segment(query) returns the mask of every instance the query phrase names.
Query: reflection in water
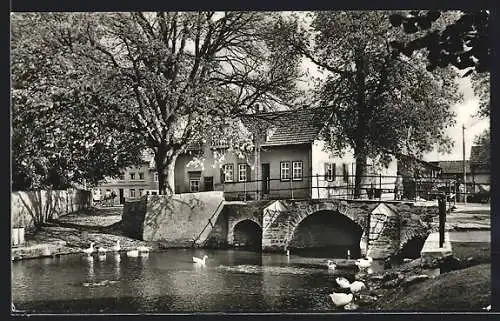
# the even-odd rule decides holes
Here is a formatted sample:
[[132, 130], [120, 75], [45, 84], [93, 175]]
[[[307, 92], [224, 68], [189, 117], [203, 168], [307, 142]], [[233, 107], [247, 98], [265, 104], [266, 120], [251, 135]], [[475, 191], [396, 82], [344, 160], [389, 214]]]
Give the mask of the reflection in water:
[[120, 267], [121, 257], [119, 253], [115, 253], [114, 255], [115, 265], [115, 277], [117, 280], [120, 279]]
[[[109, 313], [166, 312], [225, 312], [306, 312], [329, 311], [336, 309], [328, 296], [332, 291], [336, 277], [344, 276], [352, 283], [356, 270], [328, 270], [325, 263], [328, 258], [308, 258], [295, 255], [287, 256], [282, 253], [273, 254], [244, 251], [235, 251], [187, 249], [171, 250], [167, 252], [153, 252], [147, 257], [132, 258], [115, 253], [105, 262], [95, 263], [92, 257], [69, 255], [47, 261], [36, 260], [12, 262], [12, 295], [17, 308], [35, 312], [69, 313], [105, 312]], [[205, 254], [209, 256], [205, 267], [193, 264], [192, 256], [201, 257]], [[88, 287], [81, 286], [86, 282]]]
[[88, 263], [88, 277], [89, 281], [93, 281], [95, 276], [94, 267], [94, 259], [92, 256], [88, 256], [87, 255], [86, 260]]

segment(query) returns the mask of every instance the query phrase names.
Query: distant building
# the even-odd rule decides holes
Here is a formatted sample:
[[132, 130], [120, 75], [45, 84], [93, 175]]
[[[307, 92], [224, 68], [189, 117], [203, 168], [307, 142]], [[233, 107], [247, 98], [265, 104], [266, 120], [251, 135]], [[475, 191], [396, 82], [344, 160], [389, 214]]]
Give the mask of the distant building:
[[[97, 187], [93, 189], [93, 198], [97, 200], [97, 194], [104, 204], [113, 205], [119, 205], [124, 203], [126, 199], [134, 199], [139, 198], [147, 193], [157, 193], [158, 189], [158, 177], [154, 168], [152, 168], [150, 162], [145, 160], [142, 164], [125, 168], [119, 177], [115, 178], [105, 178]], [[116, 196], [113, 200], [105, 200], [106, 196], [114, 192]]]
[[490, 150], [488, 146], [481, 145], [477, 146], [471, 146], [470, 165], [470, 172], [472, 181], [475, 187], [475, 192], [479, 192], [480, 186], [478, 185], [488, 185], [488, 188], [491, 183], [490, 160]]

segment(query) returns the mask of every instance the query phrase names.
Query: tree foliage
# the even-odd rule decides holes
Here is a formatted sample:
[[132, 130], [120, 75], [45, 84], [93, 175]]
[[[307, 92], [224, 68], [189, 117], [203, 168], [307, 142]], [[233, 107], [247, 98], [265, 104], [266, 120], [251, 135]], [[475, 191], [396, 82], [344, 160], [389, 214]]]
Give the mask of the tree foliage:
[[94, 185], [105, 176], [114, 176], [118, 174], [121, 167], [137, 162], [141, 144], [135, 137], [101, 125], [101, 123], [92, 121], [95, 115], [85, 108], [86, 101], [78, 98], [78, 89], [81, 85], [79, 77], [60, 49], [53, 31], [55, 26], [62, 22], [60, 14], [53, 15], [53, 20], [47, 20], [40, 14], [16, 14], [12, 14], [11, 61], [12, 83], [11, 99], [12, 105], [12, 189], [23, 190], [47, 188], [60, 189], [67, 188], [74, 182], [82, 183], [84, 179], [89, 185]]
[[85, 103], [79, 105], [83, 110], [98, 116], [100, 122], [107, 128], [139, 137], [154, 153], [155, 165], [159, 175], [160, 193], [173, 192], [173, 171], [176, 159], [190, 144], [224, 128], [257, 103], [268, 106], [276, 102], [293, 98], [293, 80], [298, 76], [297, 60], [293, 52], [280, 49], [273, 36], [273, 15], [257, 12], [135, 12], [131, 13], [99, 13], [43, 14], [43, 19], [52, 31], [54, 41], [48, 41], [69, 63], [80, 84], [73, 92]]
[[462, 70], [472, 68], [464, 75], [468, 75], [475, 70], [478, 73], [489, 72], [490, 68], [491, 49], [489, 41], [489, 10], [469, 11], [463, 12], [459, 18], [443, 27], [436, 30], [430, 30], [432, 25], [443, 14], [439, 11], [420, 11], [416, 10], [405, 14], [392, 14], [389, 18], [391, 23], [394, 27], [398, 27], [402, 26], [405, 33], [410, 34], [414, 34], [420, 31], [429, 31], [424, 35], [408, 41], [395, 40], [390, 44], [399, 51], [408, 56], [414, 52], [423, 49], [427, 49], [428, 66], [428, 70], [433, 70], [437, 67], [445, 67], [452, 65]]
[[316, 12], [310, 16], [310, 27], [301, 27], [297, 20], [288, 21], [287, 26], [292, 31], [289, 38], [296, 49], [313, 62], [324, 72], [324, 76], [318, 79], [316, 91], [318, 104], [332, 107], [334, 115], [329, 124], [329, 131], [325, 133], [332, 149], [341, 153], [349, 148], [353, 148], [356, 159], [356, 186], [355, 193], [359, 194], [361, 182], [365, 172], [367, 156], [387, 162], [390, 156], [399, 153], [420, 157], [422, 153], [431, 150], [437, 144], [444, 149], [451, 147], [452, 141], [445, 133], [446, 127], [454, 124], [454, 113], [449, 108], [461, 98], [457, 91], [458, 87], [454, 80], [457, 75], [452, 69], [442, 69], [432, 72], [426, 71], [424, 58], [420, 55], [415, 55], [409, 58], [399, 56], [389, 45], [390, 39], [404, 39], [405, 33], [391, 27], [388, 20], [389, 13], [380, 11], [354, 12]]
[[471, 75], [471, 81], [474, 93], [479, 99], [479, 109], [476, 116], [480, 118], [488, 118], [490, 115], [490, 73], [475, 73]]

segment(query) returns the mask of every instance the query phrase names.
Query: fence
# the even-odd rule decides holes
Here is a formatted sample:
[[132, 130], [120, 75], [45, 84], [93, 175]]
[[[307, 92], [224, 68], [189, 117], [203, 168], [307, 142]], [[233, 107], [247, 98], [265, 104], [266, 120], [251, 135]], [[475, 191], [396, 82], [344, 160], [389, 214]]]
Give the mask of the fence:
[[[332, 198], [355, 199], [355, 175], [343, 175], [334, 179], [329, 179], [323, 175], [316, 175], [312, 176], [304, 176], [299, 179], [290, 179], [272, 178], [235, 182], [226, 182], [215, 189], [223, 190], [226, 200], [254, 200], [258, 198], [265, 199], [287, 199]], [[471, 202], [489, 201], [490, 191], [489, 184], [478, 184], [468, 183], [465, 191], [462, 185], [455, 180], [432, 177], [420, 177], [377, 175], [367, 175], [362, 177], [360, 187], [360, 194], [357, 198], [388, 200], [436, 200], [439, 194], [446, 194], [448, 201], [458, 202], [463, 201], [465, 196]]]

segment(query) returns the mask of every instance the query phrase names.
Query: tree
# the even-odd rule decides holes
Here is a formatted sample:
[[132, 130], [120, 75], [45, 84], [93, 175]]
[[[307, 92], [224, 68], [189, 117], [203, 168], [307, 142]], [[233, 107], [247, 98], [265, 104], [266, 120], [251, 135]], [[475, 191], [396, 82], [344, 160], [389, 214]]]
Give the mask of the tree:
[[94, 115], [80, 106], [85, 104], [85, 100], [79, 99], [75, 90], [80, 84], [78, 77], [72, 71], [71, 64], [67, 63], [58, 46], [51, 45], [54, 38], [51, 27], [61, 21], [60, 16], [55, 15], [51, 25], [39, 14], [12, 14], [11, 58], [12, 86], [11, 96], [12, 100], [12, 189], [17, 190], [25, 190], [46, 188], [61, 189], [69, 187], [72, 183], [85, 181], [90, 185], [94, 185], [105, 176], [117, 176], [121, 167], [136, 163], [140, 154], [141, 145], [137, 138], [106, 127], [98, 122], [89, 121]]
[[[139, 136], [154, 153], [155, 165], [158, 175], [160, 193], [173, 193], [174, 168], [177, 157], [192, 143], [203, 138], [205, 132], [214, 133], [226, 127], [255, 104], [270, 105], [287, 97], [293, 92], [294, 80], [298, 73], [297, 63], [291, 51], [279, 51], [273, 39], [273, 15], [257, 12], [159, 12], [149, 13], [135, 12], [131, 13], [99, 13], [65, 14], [61, 24], [53, 28], [56, 43], [78, 74], [82, 85], [77, 89], [78, 95], [85, 97], [87, 104], [81, 107], [103, 114], [101, 118], [107, 127]], [[51, 21], [59, 17], [52, 14], [44, 14], [44, 19]]]
[[437, 67], [444, 67], [452, 65], [461, 70], [471, 68], [465, 75], [470, 75], [474, 70], [478, 73], [489, 72], [490, 68], [490, 63], [491, 51], [488, 32], [489, 24], [489, 10], [469, 11], [463, 12], [459, 18], [436, 30], [430, 30], [433, 23], [443, 14], [439, 11], [420, 11], [416, 10], [405, 14], [393, 14], [389, 17], [391, 24], [395, 27], [403, 26], [404, 31], [409, 34], [413, 34], [419, 31], [425, 30], [429, 30], [426, 34], [409, 41], [394, 41], [390, 44], [399, 51], [410, 57], [413, 52], [422, 49], [427, 49], [428, 69], [433, 70]]
[[490, 115], [490, 73], [475, 73], [471, 75], [471, 82], [473, 87], [474, 93], [479, 99], [479, 109], [475, 117], [484, 118], [488, 118]]
[[405, 34], [389, 26], [388, 13], [380, 11], [362, 12], [316, 12], [310, 16], [310, 27], [301, 27], [297, 20], [290, 20], [282, 26], [291, 31], [287, 38], [294, 47], [308, 59], [317, 65], [326, 75], [317, 82], [317, 103], [326, 106], [332, 106], [333, 116], [329, 123], [329, 130], [325, 133], [331, 149], [339, 155], [349, 148], [353, 148], [356, 161], [355, 186], [355, 196], [360, 197], [362, 181], [366, 171], [367, 157], [379, 159], [381, 163], [386, 163], [391, 155], [404, 154], [420, 157], [424, 151], [430, 151], [435, 144], [446, 150], [452, 143], [451, 139], [445, 135], [445, 128], [454, 123], [454, 114], [449, 108], [460, 99], [454, 79], [457, 75], [450, 69], [441, 69], [430, 73], [425, 68], [425, 62], [422, 56], [415, 55], [410, 58], [401, 57], [390, 47], [388, 39], [405, 38]]
[[479, 158], [482, 160], [483, 164], [490, 168], [491, 164], [491, 159], [490, 155], [491, 147], [491, 142], [490, 131], [491, 130], [487, 129], [480, 134], [476, 136], [474, 141], [475, 145], [482, 146], [484, 147], [480, 149], [481, 153], [480, 152]]

